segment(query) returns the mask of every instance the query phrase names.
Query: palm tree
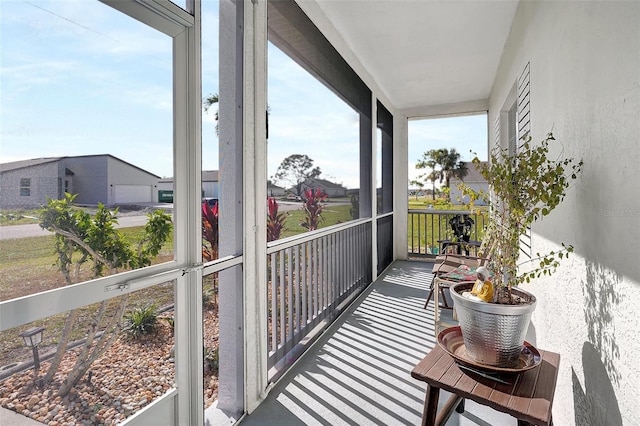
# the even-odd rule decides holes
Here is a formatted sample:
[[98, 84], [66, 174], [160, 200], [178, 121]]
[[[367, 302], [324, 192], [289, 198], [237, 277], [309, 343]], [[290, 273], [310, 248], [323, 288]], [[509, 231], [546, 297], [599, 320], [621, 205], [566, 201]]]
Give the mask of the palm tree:
[[443, 149], [443, 153], [441, 165], [441, 178], [440, 183], [444, 179], [446, 187], [449, 187], [451, 178], [456, 177], [463, 181], [468, 172], [468, 169], [465, 163], [460, 160], [461, 156], [454, 147], [451, 150]]
[[463, 180], [468, 173], [468, 169], [465, 162], [460, 160], [461, 156], [454, 147], [450, 150], [444, 148], [433, 149], [423, 153], [422, 159], [417, 162], [416, 167], [418, 169], [426, 168], [431, 170], [431, 173], [419, 176], [431, 181], [433, 186], [433, 199], [435, 199], [435, 184], [436, 180], [440, 183], [444, 182], [446, 187], [449, 187], [450, 181], [453, 176]]
[[[216, 92], [215, 94], [211, 94], [203, 100], [203, 106], [206, 113], [212, 105], [214, 105], [218, 104], [219, 100], [218, 94]], [[216, 128], [215, 126], [216, 134], [217, 135], [219, 135], [219, 111], [217, 110], [216, 109], [214, 119], [216, 123]]]

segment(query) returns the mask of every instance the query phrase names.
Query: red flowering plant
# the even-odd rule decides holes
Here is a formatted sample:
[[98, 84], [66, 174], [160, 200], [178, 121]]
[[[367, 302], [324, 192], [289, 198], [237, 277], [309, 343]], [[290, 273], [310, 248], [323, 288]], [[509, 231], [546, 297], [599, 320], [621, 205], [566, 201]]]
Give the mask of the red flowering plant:
[[303, 193], [303, 203], [302, 208], [305, 213], [306, 217], [304, 222], [300, 223], [300, 225], [309, 231], [316, 230], [322, 220], [322, 213], [324, 209], [324, 203], [328, 197], [328, 196], [323, 190], [318, 188], [319, 189], [306, 189]]
[[219, 254], [218, 244], [219, 240], [219, 230], [218, 226], [219, 222], [219, 215], [218, 204], [217, 200], [211, 208], [206, 201], [202, 203], [202, 235], [203, 239], [202, 248], [202, 252], [203, 260], [208, 261], [214, 260], [218, 258]]
[[278, 240], [281, 234], [285, 229], [284, 227], [286, 219], [288, 215], [286, 212], [278, 213], [278, 205], [276, 199], [268, 196], [268, 206], [267, 229], [267, 242]]

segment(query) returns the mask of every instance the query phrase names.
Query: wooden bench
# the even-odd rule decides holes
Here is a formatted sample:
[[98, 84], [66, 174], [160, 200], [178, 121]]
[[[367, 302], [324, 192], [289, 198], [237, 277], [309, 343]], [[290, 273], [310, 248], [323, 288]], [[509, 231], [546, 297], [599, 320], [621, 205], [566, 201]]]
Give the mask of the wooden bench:
[[[552, 352], [539, 350], [542, 360], [539, 366], [518, 374], [507, 376], [510, 383], [503, 383], [478, 376], [473, 373], [463, 372], [451, 356], [438, 345], [411, 371], [412, 378], [428, 383], [426, 392], [422, 423], [424, 425], [443, 425], [455, 409], [461, 413], [464, 409], [464, 399], [469, 399], [497, 410], [511, 415], [518, 419], [518, 426], [533, 425], [552, 425], [552, 405], [556, 385], [560, 355]], [[440, 388], [453, 393], [439, 414], [437, 411]]]

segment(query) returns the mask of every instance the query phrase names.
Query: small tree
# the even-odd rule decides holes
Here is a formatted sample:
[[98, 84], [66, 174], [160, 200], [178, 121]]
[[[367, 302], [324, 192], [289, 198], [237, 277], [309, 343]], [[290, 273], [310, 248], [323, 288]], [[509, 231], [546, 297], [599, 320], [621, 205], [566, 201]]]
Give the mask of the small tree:
[[329, 196], [321, 189], [308, 189], [304, 191], [302, 210], [305, 212], [305, 221], [299, 224], [309, 231], [316, 230], [322, 220], [322, 213], [324, 209], [324, 203]]
[[[56, 263], [68, 285], [82, 281], [82, 267], [85, 263], [90, 262], [91, 278], [103, 276], [105, 272], [112, 275], [122, 269], [143, 267], [151, 264], [151, 260], [157, 256], [172, 232], [171, 217], [162, 211], [156, 211], [148, 215], [149, 219], [144, 228], [143, 236], [135, 249], [127, 242], [122, 234], [115, 229], [117, 209], [112, 212], [100, 203], [94, 217], [72, 205], [76, 195], [65, 194], [65, 198], [60, 200], [49, 200], [42, 212], [40, 226], [55, 233], [55, 251], [57, 255]], [[101, 302], [89, 326], [86, 338], [73, 367], [58, 391], [59, 396], [65, 396], [79, 381], [89, 369], [94, 361], [100, 358], [116, 339], [120, 330], [120, 323], [129, 297], [123, 296], [116, 301], [116, 306], [109, 309], [109, 301]], [[75, 325], [78, 319], [79, 310], [75, 309], [69, 312], [65, 322], [56, 353], [47, 372], [42, 380], [44, 384], [50, 383], [58, 369], [67, 349]], [[98, 333], [102, 333], [98, 340]]]
[[511, 303], [511, 287], [540, 276], [552, 274], [559, 265], [559, 261], [573, 251], [573, 246], [562, 243], [563, 249], [545, 254], [536, 253], [536, 258], [525, 263], [537, 262], [535, 268], [518, 274], [518, 261], [520, 250], [520, 236], [525, 235], [532, 224], [546, 216], [561, 203], [571, 182], [576, 179], [584, 163], [570, 158], [549, 159], [549, 144], [556, 139], [550, 134], [538, 145], [533, 145], [529, 136], [515, 155], [510, 155], [508, 150], [497, 147], [491, 154], [489, 163], [483, 163], [476, 157], [473, 161], [487, 181], [491, 190], [490, 194], [475, 190], [463, 184], [459, 185], [465, 195], [470, 195], [471, 202], [479, 198], [484, 199], [490, 207], [489, 223], [487, 227], [480, 251], [482, 255], [491, 259], [492, 268], [496, 276], [493, 282], [507, 290], [504, 303]]
[[276, 182], [295, 187], [297, 196], [302, 196], [302, 185], [306, 180], [316, 178], [322, 173], [319, 167], [313, 167], [313, 160], [306, 155], [294, 154], [285, 158], [277, 169], [276, 174], [271, 178]]

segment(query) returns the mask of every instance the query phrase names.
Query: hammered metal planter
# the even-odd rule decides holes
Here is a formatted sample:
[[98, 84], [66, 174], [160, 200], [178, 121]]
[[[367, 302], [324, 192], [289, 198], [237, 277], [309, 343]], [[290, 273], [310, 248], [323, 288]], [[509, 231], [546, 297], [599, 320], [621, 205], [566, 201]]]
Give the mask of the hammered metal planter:
[[480, 302], [468, 299], [461, 296], [463, 292], [471, 290], [473, 283], [461, 283], [451, 287], [451, 294], [461, 329], [467, 354], [478, 363], [493, 366], [508, 367], [517, 363], [522, 349], [532, 313], [536, 306], [536, 297], [522, 289], [512, 289], [513, 293], [530, 302], [526, 304], [514, 305], [506, 305]]

